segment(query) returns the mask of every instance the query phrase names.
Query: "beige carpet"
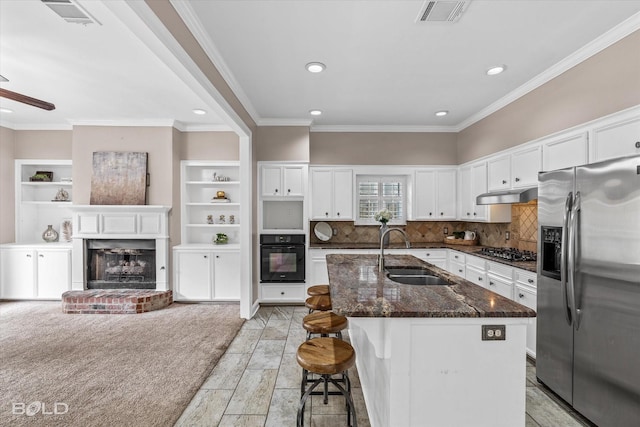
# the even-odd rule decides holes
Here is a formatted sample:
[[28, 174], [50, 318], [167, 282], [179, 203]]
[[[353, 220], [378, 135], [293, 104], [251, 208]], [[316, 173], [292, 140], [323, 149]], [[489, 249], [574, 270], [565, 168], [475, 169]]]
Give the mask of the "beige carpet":
[[242, 325], [238, 305], [174, 304], [164, 309], [142, 314], [120, 315], [98, 315], [62, 314], [59, 302], [2, 302], [0, 306], [0, 425], [63, 426], [172, 426], [205, 380]]

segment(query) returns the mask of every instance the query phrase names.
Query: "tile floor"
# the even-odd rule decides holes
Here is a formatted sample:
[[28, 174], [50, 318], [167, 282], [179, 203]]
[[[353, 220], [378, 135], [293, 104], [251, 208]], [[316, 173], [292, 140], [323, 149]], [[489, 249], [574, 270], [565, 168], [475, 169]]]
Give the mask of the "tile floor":
[[[295, 353], [299, 344], [305, 339], [305, 332], [301, 325], [302, 319], [308, 312], [304, 306], [267, 306], [260, 308], [256, 316], [246, 322], [217, 365], [177, 422], [175, 427], [194, 426], [292, 427], [296, 425], [296, 413], [300, 395], [301, 369], [295, 360]], [[539, 386], [535, 378], [535, 365], [527, 362], [526, 427], [582, 427], [590, 425]], [[322, 404], [322, 396], [312, 396], [305, 412], [305, 426], [320, 427], [337, 427], [346, 425], [344, 400], [336, 396], [330, 396], [329, 405]], [[369, 427], [369, 422], [361, 388], [354, 368], [350, 372], [359, 427]]]

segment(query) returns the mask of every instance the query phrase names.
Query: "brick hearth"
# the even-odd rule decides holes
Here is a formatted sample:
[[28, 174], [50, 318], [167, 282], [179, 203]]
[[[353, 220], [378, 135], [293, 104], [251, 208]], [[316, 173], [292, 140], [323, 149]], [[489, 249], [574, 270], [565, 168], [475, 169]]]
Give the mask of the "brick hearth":
[[172, 295], [172, 290], [163, 291], [143, 290], [129, 289], [131, 290], [108, 290], [92, 289], [94, 290], [74, 291], [67, 291], [62, 294], [62, 309], [64, 313], [73, 314], [131, 314], [142, 313], [165, 308], [173, 302]]

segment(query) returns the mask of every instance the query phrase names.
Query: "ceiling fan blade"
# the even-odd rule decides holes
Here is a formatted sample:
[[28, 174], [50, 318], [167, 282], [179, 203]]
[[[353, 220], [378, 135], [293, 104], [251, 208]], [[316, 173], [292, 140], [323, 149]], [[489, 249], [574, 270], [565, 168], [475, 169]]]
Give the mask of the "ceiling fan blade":
[[50, 111], [55, 109], [55, 105], [51, 103], [34, 98], [25, 95], [0, 88], [0, 97], [6, 98], [40, 108]]

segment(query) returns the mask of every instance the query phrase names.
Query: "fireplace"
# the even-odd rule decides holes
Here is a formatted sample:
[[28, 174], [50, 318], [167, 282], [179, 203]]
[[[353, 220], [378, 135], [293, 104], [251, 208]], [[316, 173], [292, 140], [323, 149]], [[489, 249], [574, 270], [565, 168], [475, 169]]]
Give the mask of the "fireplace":
[[169, 207], [145, 205], [135, 206], [107, 205], [75, 205], [73, 209], [72, 290], [99, 289], [148, 289], [160, 291], [169, 290], [168, 256], [169, 248], [168, 221]]
[[87, 251], [87, 289], [155, 289], [155, 240], [143, 239], [86, 239]]

